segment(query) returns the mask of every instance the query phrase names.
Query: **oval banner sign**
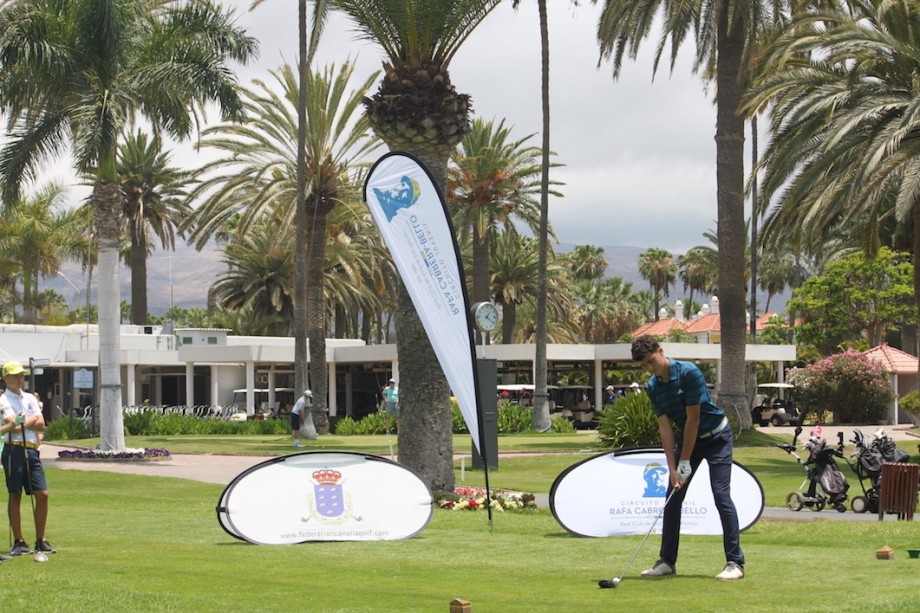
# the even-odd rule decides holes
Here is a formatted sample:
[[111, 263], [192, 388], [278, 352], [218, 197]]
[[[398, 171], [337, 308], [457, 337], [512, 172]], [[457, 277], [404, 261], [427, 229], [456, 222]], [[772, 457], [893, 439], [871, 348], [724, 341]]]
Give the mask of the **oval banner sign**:
[[[619, 535], [646, 534], [661, 510], [665, 500], [668, 481], [667, 461], [661, 448], [623, 449], [594, 456], [570, 467], [558, 476], [552, 486], [549, 499], [553, 516], [566, 530], [577, 536], [600, 537]], [[681, 534], [722, 535], [721, 521], [714, 503], [710, 486], [708, 464], [703, 461], [691, 482], [682, 509]], [[761, 485], [754, 475], [738, 463], [733, 463], [731, 483], [732, 498], [736, 506], [741, 530], [745, 530], [758, 520], [764, 508], [764, 493]], [[655, 534], [661, 534], [660, 520], [655, 527]]]
[[274, 458], [251, 467], [236, 477], [222, 492], [217, 509], [218, 520], [225, 531], [236, 538], [256, 544], [294, 544], [312, 541], [367, 541], [394, 540], [412, 537], [424, 529], [433, 515], [433, 497], [427, 485], [411, 470], [383, 457], [361, 453], [314, 451]]

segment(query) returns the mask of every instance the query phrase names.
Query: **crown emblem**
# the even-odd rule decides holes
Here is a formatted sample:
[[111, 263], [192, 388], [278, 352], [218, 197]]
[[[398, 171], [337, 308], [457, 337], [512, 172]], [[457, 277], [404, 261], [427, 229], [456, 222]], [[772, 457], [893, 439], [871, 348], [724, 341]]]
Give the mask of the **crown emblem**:
[[323, 469], [313, 472], [312, 475], [313, 479], [320, 485], [336, 485], [340, 480], [342, 476], [340, 472], [330, 469]]

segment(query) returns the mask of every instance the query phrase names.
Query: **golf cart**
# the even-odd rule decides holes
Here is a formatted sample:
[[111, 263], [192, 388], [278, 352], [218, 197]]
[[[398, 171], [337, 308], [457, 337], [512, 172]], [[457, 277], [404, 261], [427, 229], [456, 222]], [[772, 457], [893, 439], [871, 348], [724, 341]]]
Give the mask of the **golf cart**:
[[754, 398], [759, 398], [759, 404], [751, 409], [752, 422], [762, 427], [769, 425], [777, 426], [794, 425], [799, 417], [799, 413], [790, 397], [793, 385], [786, 383], [765, 383], [757, 386], [758, 395]]

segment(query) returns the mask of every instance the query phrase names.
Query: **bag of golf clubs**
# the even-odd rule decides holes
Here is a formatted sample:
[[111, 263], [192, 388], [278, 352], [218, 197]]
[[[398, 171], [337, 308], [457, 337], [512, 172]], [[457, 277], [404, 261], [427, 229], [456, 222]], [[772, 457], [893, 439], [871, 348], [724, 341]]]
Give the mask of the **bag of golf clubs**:
[[874, 437], [871, 443], [871, 447], [880, 453], [884, 462], [902, 463], [906, 463], [910, 461], [910, 455], [906, 452], [897, 447], [893, 439], [885, 432], [883, 428], [879, 428], [874, 434]]
[[[877, 513], [878, 509], [880, 480], [884, 458], [879, 450], [867, 442], [866, 438], [860, 430], [854, 429], [854, 438], [850, 440], [854, 445], [852, 460], [847, 462], [853, 470], [864, 493], [852, 498], [850, 504], [852, 510], [857, 513], [862, 513], [866, 512]], [[868, 489], [864, 481], [869, 480]]]
[[[795, 443], [801, 428], [797, 427], [792, 444], [778, 444], [777, 446], [793, 456], [806, 469], [806, 478], [798, 490], [789, 493], [786, 498], [786, 505], [790, 510], [799, 511], [805, 507], [817, 512], [823, 510], [827, 504], [832, 506], [839, 512], [845, 512], [849, 483], [836, 464], [835, 457], [843, 457], [843, 434], [839, 432], [839, 441], [837, 447], [828, 446], [824, 438], [820, 436], [821, 426], [816, 426], [804, 447], [809, 456], [804, 461], [795, 451]], [[806, 491], [801, 491], [807, 483], [808, 487]], [[823, 493], [818, 492], [819, 485]]]

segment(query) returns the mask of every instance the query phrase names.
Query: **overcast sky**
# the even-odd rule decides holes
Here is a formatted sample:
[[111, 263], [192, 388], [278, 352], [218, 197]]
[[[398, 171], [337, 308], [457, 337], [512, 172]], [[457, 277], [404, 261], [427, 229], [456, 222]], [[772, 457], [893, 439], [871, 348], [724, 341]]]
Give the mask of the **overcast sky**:
[[[657, 33], [647, 40], [639, 60], [626, 62], [620, 80], [614, 81], [609, 61], [598, 67], [596, 28], [600, 7], [585, 1], [575, 8], [563, 0], [549, 1], [551, 116], [551, 146], [563, 167], [555, 170], [554, 179], [564, 182], [564, 198], [550, 199], [550, 221], [562, 243], [665, 248], [678, 255], [694, 245], [708, 244], [701, 234], [716, 228], [715, 109], [700, 80], [691, 74], [693, 46], [685, 46], [673, 75], [665, 61], [653, 81], [652, 59]], [[533, 133], [532, 144], [539, 147], [541, 124], [539, 27], [536, 0], [525, 0], [516, 12], [508, 1], [501, 3], [472, 34], [448, 67], [457, 91], [471, 95], [475, 116], [506, 121], [517, 139]], [[290, 0], [268, 0], [254, 11], [247, 10], [252, 0], [224, 0], [237, 9], [238, 23], [260, 42], [259, 60], [238, 70], [240, 82], [248, 85], [253, 78], [264, 78], [285, 61], [295, 63], [297, 50], [297, 4]], [[355, 81], [381, 67], [382, 54], [378, 46], [358, 38], [348, 17], [337, 15], [330, 20], [319, 46], [317, 65], [340, 64], [350, 57], [357, 62]], [[174, 150], [174, 162], [181, 166], [197, 166], [205, 153], [194, 154], [187, 145]]]

